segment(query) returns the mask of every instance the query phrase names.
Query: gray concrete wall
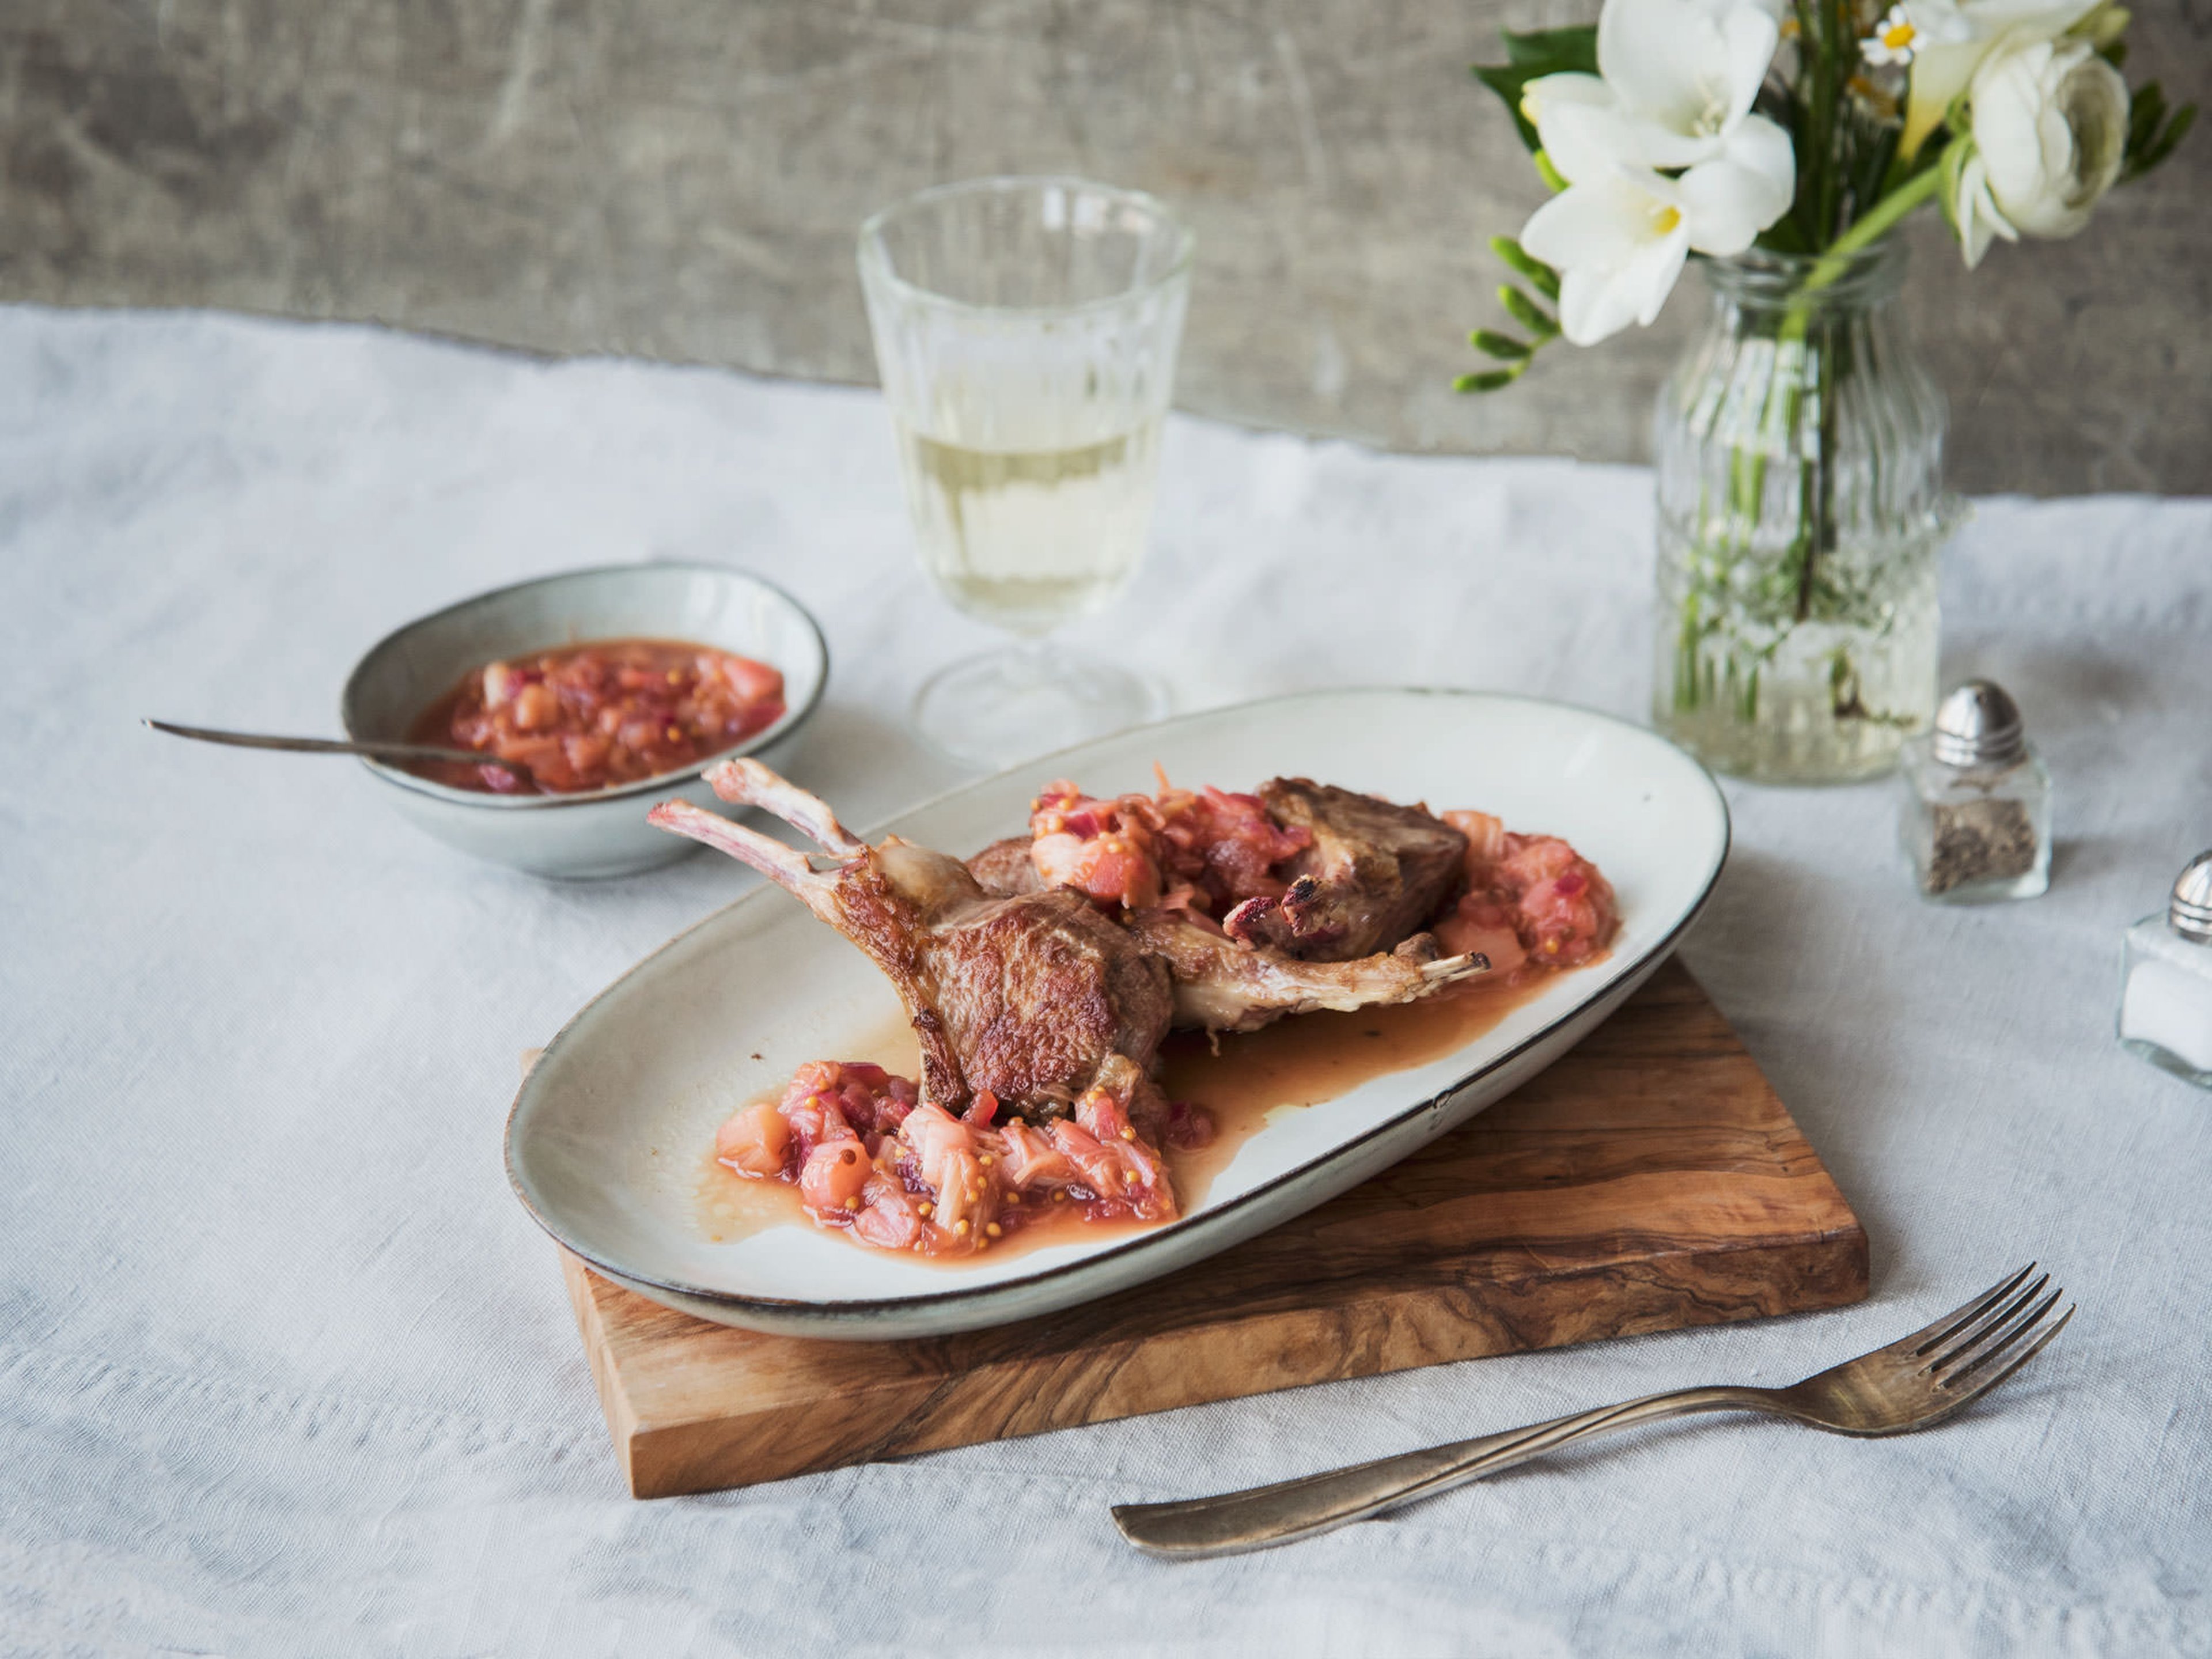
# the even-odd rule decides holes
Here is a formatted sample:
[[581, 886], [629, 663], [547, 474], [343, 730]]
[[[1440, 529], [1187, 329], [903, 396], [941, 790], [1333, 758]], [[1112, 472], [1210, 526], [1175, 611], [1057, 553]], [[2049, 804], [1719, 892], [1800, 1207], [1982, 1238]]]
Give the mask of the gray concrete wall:
[[[867, 210], [925, 183], [1000, 170], [1072, 169], [1159, 191], [1194, 218], [1202, 246], [1178, 402], [1202, 412], [1407, 447], [1642, 456], [1650, 398], [1699, 305], [1686, 290], [1657, 327], [1586, 353], [1557, 350], [1513, 392], [1475, 401], [1449, 392], [1468, 325], [1494, 320], [1487, 234], [1516, 229], [1540, 195], [1503, 112], [1464, 73], [1497, 28], [1594, 15], [1595, 4], [1289, 0], [7, 0], [0, 8], [0, 298], [82, 304], [196, 304], [301, 316], [368, 319], [544, 351], [629, 353], [836, 380], [874, 378], [850, 255], [853, 228]], [[2212, 491], [2212, 136], [2205, 129], [2154, 179], [2118, 194], [2077, 241], [1999, 249], [1971, 280], [1934, 222], [1919, 227], [1911, 313], [1954, 409], [1954, 478], [1966, 489]], [[2136, 8], [2135, 64], [2178, 95], [2212, 102], [2212, 4], [2146, 0]]]

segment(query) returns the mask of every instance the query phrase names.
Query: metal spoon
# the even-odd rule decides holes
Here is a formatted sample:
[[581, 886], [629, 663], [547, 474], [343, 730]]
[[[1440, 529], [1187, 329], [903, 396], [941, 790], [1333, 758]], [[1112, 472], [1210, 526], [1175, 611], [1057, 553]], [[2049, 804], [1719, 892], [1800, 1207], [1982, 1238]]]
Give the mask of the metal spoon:
[[249, 733], [179, 725], [148, 718], [142, 722], [154, 730], [185, 738], [224, 745], [291, 752], [356, 755], [395, 761], [445, 762], [478, 766], [493, 766], [513, 774], [526, 787], [537, 788], [536, 780], [526, 765], [477, 751], [386, 740], [356, 741]]

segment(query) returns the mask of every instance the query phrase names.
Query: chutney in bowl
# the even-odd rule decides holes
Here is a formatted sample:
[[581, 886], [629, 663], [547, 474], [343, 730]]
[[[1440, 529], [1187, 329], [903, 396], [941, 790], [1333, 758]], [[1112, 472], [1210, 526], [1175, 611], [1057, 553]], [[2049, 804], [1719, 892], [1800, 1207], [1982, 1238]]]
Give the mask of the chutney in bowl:
[[[351, 673], [341, 698], [341, 721], [349, 738], [410, 739], [442, 714], [441, 743], [452, 743], [458, 699], [472, 677], [485, 708], [508, 710], [505, 732], [496, 717], [462, 747], [486, 750], [486, 767], [417, 768], [365, 760], [391, 803], [419, 828], [465, 853], [541, 876], [580, 879], [633, 873], [684, 856], [689, 845], [647, 824], [645, 813], [659, 801], [680, 797], [712, 808], [718, 803], [697, 775], [704, 767], [739, 754], [787, 767], [828, 681], [828, 653], [818, 627], [804, 608], [769, 581], [732, 568], [696, 563], [658, 562], [566, 572], [480, 594], [401, 627], [374, 646]], [[640, 660], [625, 662], [611, 647], [635, 642], [691, 654], [689, 670], [672, 657], [659, 668], [664, 695], [652, 696]], [[551, 787], [526, 787], [514, 774], [493, 781], [504, 737], [508, 757], [546, 772]], [[579, 672], [532, 699], [526, 721], [523, 695], [554, 678], [541, 664], [549, 658]], [[722, 657], [752, 665], [734, 682], [723, 677]], [[771, 692], [759, 669], [772, 671], [779, 682]], [[599, 728], [609, 709], [617, 714], [611, 731]], [[659, 719], [659, 740], [641, 723]], [[665, 682], [673, 667], [684, 684]]]

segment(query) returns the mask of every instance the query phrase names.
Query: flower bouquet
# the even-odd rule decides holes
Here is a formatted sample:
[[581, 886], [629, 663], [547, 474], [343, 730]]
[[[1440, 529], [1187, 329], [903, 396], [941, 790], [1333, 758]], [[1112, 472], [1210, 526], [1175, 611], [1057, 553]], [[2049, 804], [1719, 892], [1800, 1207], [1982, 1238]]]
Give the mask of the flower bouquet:
[[1901, 741], [1929, 722], [1936, 691], [1936, 554], [1956, 517], [1940, 476], [1945, 410], [1891, 303], [1902, 280], [1904, 248], [1890, 234], [1918, 207], [1936, 204], [1972, 268], [1996, 240], [2077, 234], [2106, 191], [2158, 165], [2191, 126], [2194, 107], [2170, 108], [2154, 81], [2130, 89], [2121, 75], [2128, 12], [2082, 0], [1905, 0], [1887, 9], [1844, 0], [1606, 0], [1596, 26], [1504, 35], [1507, 63], [1474, 70], [1506, 102], [1553, 196], [1513, 238], [1490, 245], [1522, 280], [1498, 291], [1520, 333], [1478, 329], [1471, 343], [1496, 365], [1456, 382], [1462, 391], [1493, 392], [1516, 383], [1553, 339], [1588, 345], [1656, 317], [1691, 254], [1701, 256], [1715, 303], [1710, 321], [1662, 393], [1655, 432], [1662, 611], [1654, 705], [1657, 722], [1720, 770], [1781, 781], [1838, 781], [1887, 769]]

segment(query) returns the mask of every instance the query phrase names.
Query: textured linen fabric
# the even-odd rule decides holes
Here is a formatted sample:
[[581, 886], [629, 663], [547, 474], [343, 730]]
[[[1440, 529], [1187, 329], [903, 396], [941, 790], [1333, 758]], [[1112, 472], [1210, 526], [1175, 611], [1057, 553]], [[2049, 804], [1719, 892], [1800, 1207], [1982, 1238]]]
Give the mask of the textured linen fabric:
[[[2119, 936], [2212, 836], [2212, 502], [1985, 501], [1946, 562], [1946, 675], [1993, 674], [2018, 695], [2059, 787], [2053, 890], [2033, 904], [1938, 910], [1916, 899], [1893, 851], [1893, 785], [1806, 792], [1730, 787], [1736, 847], [1712, 908], [1683, 947], [1865, 1219], [1875, 1293], [1849, 1310], [1433, 1368], [685, 1499], [635, 1503], [620, 1485], [550, 1245], [506, 1190], [500, 1139], [518, 1059], [606, 981], [750, 879], [711, 856], [618, 883], [553, 886], [468, 862], [404, 826], [354, 764], [188, 747], [136, 728], [142, 714], [275, 731], [331, 731], [345, 670], [387, 628], [491, 585], [577, 564], [676, 556], [730, 561], [787, 584], [825, 623], [834, 677], [801, 775], [861, 823], [958, 779], [904, 734], [903, 702], [921, 673], [984, 642], [916, 574], [881, 406], [873, 395], [606, 362], [550, 365], [373, 332], [205, 317], [0, 312], [0, 1652], [441, 1655], [887, 1653], [2112, 1654], [2212, 1651], [2211, 1099], [2122, 1054], [2112, 1036]], [[1385, 681], [1512, 689], [1640, 716], [1649, 676], [1650, 477], [1632, 468], [1394, 458], [1179, 420], [1170, 429], [1154, 554], [1126, 601], [1080, 631], [1170, 679], [1185, 708], [1300, 687]], [[1786, 1381], [1909, 1330], [2032, 1255], [2053, 1264], [2082, 1310], [2063, 1340], [1982, 1407], [1926, 1436], [1857, 1443], [1768, 1422], [1715, 1419], [1649, 1429], [1287, 1550], [1190, 1565], [1139, 1558], [1111, 1530], [1107, 1505], [1257, 1483], [1686, 1383]]]

